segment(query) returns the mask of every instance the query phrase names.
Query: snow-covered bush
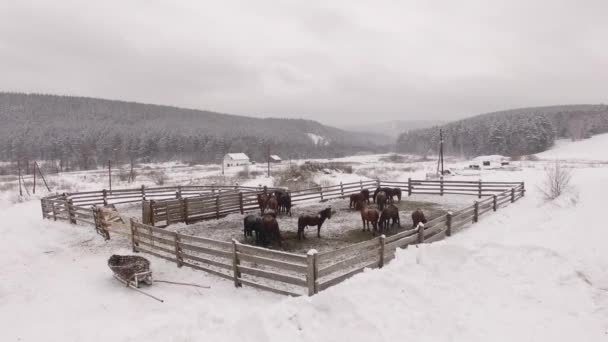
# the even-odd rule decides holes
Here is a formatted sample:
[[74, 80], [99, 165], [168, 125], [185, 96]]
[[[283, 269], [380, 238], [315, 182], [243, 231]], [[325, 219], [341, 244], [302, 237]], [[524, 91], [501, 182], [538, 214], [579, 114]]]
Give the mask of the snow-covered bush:
[[150, 177], [156, 185], [164, 185], [168, 178], [165, 172], [161, 170], [154, 170], [156, 171], [152, 171], [149, 175]]
[[572, 176], [571, 169], [565, 168], [559, 160], [556, 160], [555, 163], [545, 168], [545, 177], [544, 182], [540, 190], [543, 194], [546, 200], [553, 200], [557, 198], [561, 195], [566, 191], [570, 189], [570, 184]]

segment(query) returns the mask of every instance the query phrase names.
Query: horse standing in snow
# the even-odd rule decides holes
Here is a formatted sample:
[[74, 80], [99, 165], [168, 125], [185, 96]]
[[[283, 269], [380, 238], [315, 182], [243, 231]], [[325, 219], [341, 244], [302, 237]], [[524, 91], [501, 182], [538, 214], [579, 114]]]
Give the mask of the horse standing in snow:
[[267, 203], [269, 199], [268, 195], [266, 193], [262, 193], [257, 195], [257, 199], [260, 211], [261, 211], [261, 214], [263, 214], [265, 209], [266, 209]]
[[365, 199], [363, 194], [361, 193], [355, 193], [357, 194], [352, 194], [350, 195], [350, 199], [349, 208], [354, 208], [358, 210], [357, 205], [359, 202], [363, 202]]
[[317, 235], [320, 239], [320, 231], [321, 227], [326, 219], [331, 219], [331, 207], [327, 207], [327, 208], [321, 211], [315, 216], [307, 215], [303, 215], [298, 218], [298, 230], [297, 234], [298, 240], [305, 238], [304, 233], [304, 229], [308, 226], [317, 226]]
[[281, 236], [278, 223], [276, 219], [276, 213], [270, 212], [261, 217], [260, 234], [260, 240], [263, 246], [266, 247], [273, 242], [277, 242], [280, 248], [282, 245]]
[[277, 198], [273, 195], [271, 195], [267, 202], [266, 206], [266, 210], [271, 210], [275, 212], [275, 213], [279, 213], [278, 212], [279, 207]]
[[418, 208], [413, 212], [411, 216], [413, 224], [413, 228], [415, 228], [417, 227], [419, 223], [427, 223], [427, 219], [426, 219], [424, 214], [421, 209]]
[[381, 191], [377, 193], [376, 198], [376, 202], [379, 210], [382, 211], [384, 208], [387, 202], [387, 194], [383, 191]]
[[[380, 215], [379, 222], [380, 234], [384, 234], [384, 232], [390, 229], [393, 225], [397, 224], [398, 228], [400, 225], [400, 221], [398, 209], [394, 204], [390, 204], [382, 211]], [[391, 219], [392, 219], [392, 223], [388, 226]]]
[[244, 234], [245, 238], [253, 236], [253, 232], [257, 233], [256, 234], [256, 245], [260, 245], [261, 243], [262, 218], [254, 215], [249, 215], [244, 218]]
[[371, 223], [373, 227], [373, 230], [376, 231], [377, 229], [377, 225], [379, 218], [379, 213], [376, 209], [370, 208], [364, 203], [360, 203], [361, 208], [360, 211], [363, 224], [363, 231], [368, 230], [369, 232], [369, 224]]

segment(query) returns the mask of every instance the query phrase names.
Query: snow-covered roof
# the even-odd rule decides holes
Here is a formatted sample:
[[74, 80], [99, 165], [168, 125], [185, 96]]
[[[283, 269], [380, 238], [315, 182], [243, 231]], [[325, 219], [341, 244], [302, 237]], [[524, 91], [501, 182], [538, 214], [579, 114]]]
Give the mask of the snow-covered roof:
[[242, 160], [247, 159], [248, 161], [249, 157], [244, 153], [227, 153], [224, 158], [229, 158], [233, 160]]
[[271, 155], [270, 157], [271, 159], [276, 161], [280, 161], [282, 159], [277, 155]]

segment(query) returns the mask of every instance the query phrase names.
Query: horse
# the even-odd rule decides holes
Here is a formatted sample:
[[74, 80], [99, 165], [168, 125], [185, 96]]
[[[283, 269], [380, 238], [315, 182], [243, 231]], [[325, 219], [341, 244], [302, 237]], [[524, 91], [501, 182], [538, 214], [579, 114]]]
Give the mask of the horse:
[[283, 211], [285, 214], [289, 214], [290, 217], [291, 215], [291, 198], [290, 194], [286, 192], [281, 190], [277, 190], [276, 192], [275, 190], [275, 195], [277, 198], [279, 210], [279, 212]]
[[369, 204], [370, 200], [370, 194], [368, 189], [364, 189], [360, 191], [360, 194], [364, 196], [363, 197], [367, 204]]
[[393, 202], [393, 201], [392, 197], [395, 196], [397, 197], [399, 203], [401, 200], [402, 194], [402, 190], [399, 188], [392, 188], [391, 195], [391, 202]]
[[419, 223], [427, 223], [427, 219], [426, 219], [424, 214], [421, 209], [418, 208], [413, 212], [411, 216], [413, 224], [413, 226], [411, 227], [415, 228], [417, 227]]
[[387, 199], [390, 199], [392, 204], [393, 190], [392, 188], [384, 187], [377, 187], [375, 191], [374, 190], [373, 199], [373, 200], [375, 204], [377, 200], [376, 198], [379, 192], [383, 191], [385, 194]]
[[[395, 223], [400, 228], [400, 221], [398, 209], [394, 204], [390, 204], [382, 211], [380, 215], [379, 222], [380, 234], [384, 234], [385, 230], [389, 230]], [[392, 218], [392, 223], [389, 228], [389, 223]]]
[[[377, 225], [379, 218], [379, 214], [377, 210], [372, 208], [368, 208], [366, 204], [362, 203], [361, 202], [361, 207], [360, 211], [363, 224], [363, 231], [368, 230], [369, 232], [369, 223], [372, 223], [372, 225], [375, 232], [377, 229]], [[367, 222], [367, 226], [366, 228], [366, 224]]]
[[350, 195], [350, 199], [349, 208], [356, 208], [356, 205], [357, 203], [365, 200], [364, 195], [361, 193], [355, 193], [357, 194], [352, 194]]
[[261, 232], [261, 228], [262, 218], [254, 215], [249, 215], [244, 218], [244, 234], [245, 238], [252, 236], [254, 231], [256, 232], [256, 243], [258, 246], [261, 242], [262, 233]]
[[265, 193], [257, 194], [257, 199], [261, 214], [263, 214], [265, 209], [266, 209], [267, 203], [269, 198], [267, 194]]
[[306, 215], [301, 215], [298, 219], [298, 230], [297, 235], [298, 239], [305, 238], [304, 233], [304, 229], [308, 226], [317, 226], [317, 235], [320, 239], [320, 231], [321, 227], [326, 219], [331, 219], [331, 207], [327, 207], [327, 208], [319, 212], [316, 216]]
[[260, 230], [261, 233], [260, 240], [263, 246], [266, 247], [275, 240], [281, 248], [282, 245], [281, 236], [278, 223], [276, 219], [276, 213], [268, 211], [261, 219]]
[[273, 211], [276, 213], [280, 212], [278, 211], [279, 207], [277, 198], [273, 195], [271, 195], [267, 202], [266, 208], [268, 211], [268, 209]]
[[384, 191], [380, 191], [376, 196], [376, 202], [378, 206], [378, 208], [381, 212], [383, 210], [385, 205], [386, 205], [388, 196], [387, 195]]

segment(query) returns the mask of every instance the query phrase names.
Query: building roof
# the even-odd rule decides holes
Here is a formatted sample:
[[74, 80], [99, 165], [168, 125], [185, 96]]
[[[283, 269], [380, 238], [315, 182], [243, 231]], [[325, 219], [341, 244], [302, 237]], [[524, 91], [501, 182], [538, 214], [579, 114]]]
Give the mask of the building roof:
[[225, 158], [229, 158], [233, 160], [242, 160], [247, 159], [248, 161], [249, 157], [244, 153], [229, 153], [224, 156], [224, 160]]
[[277, 155], [271, 155], [270, 157], [271, 159], [276, 161], [280, 161], [282, 159]]

